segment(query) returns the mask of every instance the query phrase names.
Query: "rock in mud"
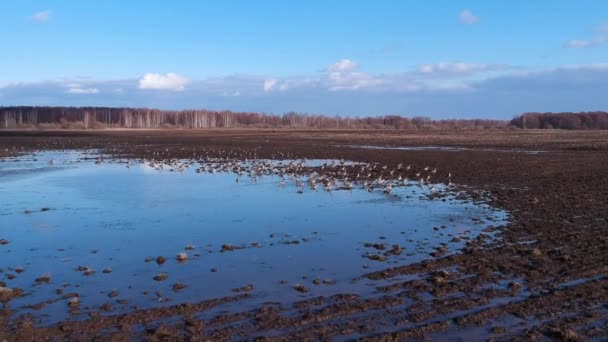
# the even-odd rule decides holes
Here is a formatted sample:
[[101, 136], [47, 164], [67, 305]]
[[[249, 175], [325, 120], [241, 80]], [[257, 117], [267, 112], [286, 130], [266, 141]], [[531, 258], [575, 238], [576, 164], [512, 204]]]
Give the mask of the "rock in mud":
[[72, 297], [69, 301], [68, 303], [69, 307], [74, 308], [79, 306], [80, 302], [78, 297]]
[[397, 256], [402, 254], [404, 250], [405, 249], [401, 247], [397, 244], [394, 244], [390, 250], [382, 254], [386, 255], [384, 256], [389, 256], [393, 255]]
[[162, 272], [154, 276], [153, 279], [156, 281], [163, 281], [167, 279], [168, 279], [168, 275], [166, 273]]
[[110, 303], [106, 303], [102, 305], [99, 308], [100, 312], [101, 311], [107, 312], [112, 311], [112, 307]]
[[50, 283], [51, 279], [50, 275], [49, 274], [45, 274], [35, 279], [36, 282], [39, 283]]
[[385, 244], [379, 243], [364, 243], [364, 247], [369, 248], [373, 248], [379, 250], [384, 250], [386, 248]]
[[229, 244], [223, 244], [221, 247], [221, 252], [233, 251], [237, 249], [239, 249], [239, 247]]
[[77, 297], [80, 295], [77, 293], [71, 292], [73, 293], [69, 293], [62, 296], [63, 299], [67, 299]]
[[504, 327], [499, 326], [495, 326], [490, 329], [490, 332], [493, 334], [502, 334], [506, 333], [507, 329]]
[[446, 284], [449, 281], [447, 280], [450, 275], [450, 273], [444, 270], [440, 270], [440, 271], [435, 272], [432, 277], [431, 280], [434, 285], [439, 286]]
[[188, 257], [186, 252], [183, 252], [179, 253], [176, 257], [177, 261], [181, 262], [185, 262], [186, 261]]
[[442, 247], [437, 247], [435, 252], [430, 253], [430, 255], [436, 258], [438, 258], [446, 254], [447, 252], [447, 248], [444, 246], [440, 246]]
[[562, 329], [554, 327], [550, 327], [546, 329], [546, 334], [560, 341], [574, 342], [583, 341], [583, 338], [575, 331], [569, 328], [564, 328]]
[[17, 297], [19, 297], [22, 291], [19, 289], [14, 289], [2, 286], [0, 286], [0, 303], [6, 303]]
[[183, 289], [186, 288], [186, 285], [182, 283], [177, 282], [175, 283], [174, 283], [172, 287], [173, 291], [177, 292], [178, 291]]
[[309, 292], [308, 287], [307, 289], [304, 285], [298, 284], [297, 283], [294, 287], [295, 290], [302, 293], [306, 293]]
[[439, 286], [443, 285], [447, 283], [447, 281], [444, 277], [438, 276], [434, 276], [432, 279], [433, 284]]
[[168, 340], [168, 338], [172, 336], [172, 330], [165, 326], [161, 326], [155, 329], [147, 329], [147, 334], [152, 336], [156, 339], [161, 340]]
[[248, 292], [253, 290], [254, 289], [254, 285], [250, 284], [247, 285], [240, 288], [237, 288], [231, 290], [234, 292]]
[[371, 255], [366, 255], [367, 258], [371, 260], [377, 261], [381, 261], [382, 262], [387, 260], [387, 257], [385, 255], [373, 254]]
[[32, 304], [27, 307], [33, 310], [40, 310], [46, 306], [46, 303], [42, 302], [43, 303]]

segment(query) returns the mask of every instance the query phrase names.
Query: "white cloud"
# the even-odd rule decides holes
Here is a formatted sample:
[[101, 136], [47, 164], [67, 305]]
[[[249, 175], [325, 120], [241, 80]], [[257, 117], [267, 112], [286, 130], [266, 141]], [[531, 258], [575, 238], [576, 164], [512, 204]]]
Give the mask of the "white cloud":
[[38, 22], [45, 22], [49, 20], [51, 15], [51, 11], [47, 10], [43, 11], [38, 12], [31, 16], [31, 19]]
[[497, 64], [483, 64], [459, 62], [440, 62], [442, 63], [428, 64], [423, 64], [418, 66], [417, 69], [418, 72], [424, 74], [469, 74], [477, 72], [491, 71], [502, 70], [509, 68], [509, 65]]
[[222, 93], [222, 96], [229, 97], [237, 97], [241, 95], [240, 91], [226, 91]]
[[603, 43], [608, 42], [608, 37], [599, 37], [594, 39], [588, 40], [571, 40], [567, 41], [564, 45], [564, 47], [571, 48], [581, 48], [596, 47], [602, 45]]
[[475, 24], [479, 21], [479, 17], [478, 17], [472, 13], [472, 11], [466, 9], [462, 11], [461, 11], [459, 15], [459, 21], [464, 24], [470, 25]]
[[190, 80], [184, 77], [174, 73], [168, 73], [164, 75], [157, 73], [146, 73], [143, 77], [139, 79], [139, 89], [155, 89], [160, 90], [183, 91], [186, 85], [190, 84]]
[[355, 91], [364, 90], [378, 92], [386, 91], [409, 92], [440, 90], [467, 90], [472, 76], [479, 74], [489, 75], [501, 71], [506, 71], [514, 68], [504, 64], [482, 64], [459, 62], [449, 62], [419, 65], [416, 69], [406, 71], [381, 74], [373, 74], [359, 70], [359, 64], [353, 60], [344, 58], [322, 69], [320, 74], [316, 76], [283, 78], [268, 78], [261, 81], [265, 92], [314, 89], [336, 92], [341, 91]]
[[546, 72], [565, 71], [563, 70], [570, 71], [608, 71], [608, 63], [593, 63], [591, 64], [584, 64], [566, 65], [555, 68], [545, 70]]
[[591, 43], [590, 41], [584, 40], [568, 40], [564, 45], [565, 47], [572, 48], [581, 48], [588, 47]]
[[372, 87], [380, 85], [382, 81], [366, 73], [357, 70], [358, 68], [358, 64], [350, 59], [341, 59], [341, 60], [331, 65], [326, 68], [326, 73], [324, 80], [328, 89], [332, 91], [349, 90], [354, 90]]
[[595, 37], [588, 39], [573, 39], [565, 42], [563, 45], [566, 48], [586, 48], [597, 47], [607, 42], [608, 42], [608, 23], [604, 23], [599, 25], [594, 29]]
[[268, 79], [264, 80], [263, 86], [264, 92], [280, 91], [283, 92], [289, 90], [292, 86], [296, 85], [297, 86], [300, 82], [296, 80], [288, 79], [279, 80], [274, 78], [270, 79]]
[[97, 94], [99, 93], [99, 89], [97, 88], [90, 88], [74, 87], [70, 87], [67, 91], [67, 93], [74, 94]]
[[341, 60], [329, 66], [327, 69], [330, 72], [345, 72], [352, 71], [358, 68], [358, 64], [355, 62], [349, 59], [341, 59]]
[[371, 75], [361, 72], [354, 71], [350, 72], [332, 72], [328, 74], [327, 79], [327, 85], [328, 89], [332, 91], [349, 90], [355, 90], [374, 87], [383, 84], [381, 80]]
[[266, 79], [263, 84], [263, 88], [265, 92], [269, 92], [273, 90], [277, 84], [279, 80], [275, 79]]

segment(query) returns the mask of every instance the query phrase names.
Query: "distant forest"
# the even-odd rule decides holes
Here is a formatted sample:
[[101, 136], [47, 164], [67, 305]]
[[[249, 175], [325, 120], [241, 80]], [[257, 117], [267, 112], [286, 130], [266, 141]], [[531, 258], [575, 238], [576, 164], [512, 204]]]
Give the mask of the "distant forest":
[[504, 128], [509, 122], [500, 120], [435, 120], [425, 117], [405, 117], [393, 115], [375, 117], [345, 117], [304, 114], [292, 112], [280, 115], [262, 113], [200, 110], [191, 110], [171, 111], [143, 108], [76, 107], [46, 107], [15, 106], [11, 107], [0, 107], [0, 128], [8, 129], [31, 128], [57, 129], [145, 128], [149, 129], [166, 128], [285, 128], [314, 129], [481, 129]]
[[506, 128], [510, 127], [536, 129], [608, 129], [608, 112], [569, 113], [526, 113], [518, 116], [510, 121], [479, 119], [467, 119], [433, 120], [424, 116], [406, 117], [394, 115], [359, 117], [345, 117], [304, 114], [292, 112], [280, 115], [263, 113], [201, 110], [189, 110], [173, 111], [143, 108], [77, 107], [52, 107], [13, 106], [0, 108], [0, 129], [25, 129], [30, 128], [53, 129], [94, 129], [117, 128], [145, 128], [149, 129], [166, 128], [288, 128], [311, 129], [461, 129], [466, 130]]
[[526, 113], [518, 116], [511, 120], [510, 125], [520, 128], [535, 129], [599, 129], [603, 130], [608, 129], [608, 112], [585, 112], [579, 113], [563, 112], [561, 113]]

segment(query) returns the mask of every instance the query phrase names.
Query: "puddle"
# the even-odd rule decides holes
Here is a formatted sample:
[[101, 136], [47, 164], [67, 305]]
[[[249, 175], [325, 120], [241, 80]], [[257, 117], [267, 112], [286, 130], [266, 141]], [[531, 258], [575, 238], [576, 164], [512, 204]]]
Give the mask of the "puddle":
[[[362, 274], [426, 259], [440, 246], [445, 245], [448, 253], [457, 252], [469, 238], [475, 238], [485, 227], [503, 224], [507, 214], [485, 205], [457, 199], [452, 196], [430, 199], [429, 192], [446, 190], [444, 185], [419, 186], [414, 183], [396, 186], [387, 195], [380, 188], [368, 192], [355, 183], [352, 190], [337, 190], [337, 184], [328, 192], [321, 186], [313, 192], [306, 175], [296, 176], [297, 170], [353, 164], [345, 161], [327, 160], [290, 161], [233, 161], [209, 160], [203, 164], [192, 161], [177, 161], [165, 164], [133, 161], [114, 162], [79, 152], [41, 152], [0, 162], [0, 238], [10, 242], [0, 246], [0, 279], [7, 287], [23, 289], [25, 295], [9, 303], [16, 315], [32, 314], [41, 325], [72, 317], [78, 319], [110, 302], [113, 310], [102, 314], [116, 314], [139, 308], [148, 308], [233, 295], [234, 290], [253, 285], [251, 307], [270, 301], [287, 303], [305, 298], [342, 293], [373, 294], [379, 283], [367, 279], [356, 281]], [[78, 293], [81, 315], [71, 316], [67, 299], [62, 299], [66, 293]], [[395, 250], [393, 244], [403, 249], [379, 261], [368, 258]], [[303, 294], [293, 289], [295, 284], [303, 284], [309, 291]], [[50, 283], [35, 283], [44, 273], [50, 276]], [[175, 257], [183, 251], [188, 258], [179, 263]], [[154, 261], [160, 255], [168, 260], [160, 266]], [[173, 291], [175, 282], [187, 285], [184, 289]], [[161, 272], [169, 277], [163, 281], [153, 280]], [[34, 309], [27, 306], [53, 300]]]
[[503, 152], [521, 153], [530, 154], [537, 154], [544, 153], [547, 151], [535, 150], [505, 149], [485, 148], [472, 148], [464, 147], [442, 146], [398, 146], [400, 147], [392, 146], [385, 146], [363, 145], [352, 145], [347, 147], [353, 148], [364, 149], [391, 150], [418, 151], [450, 151], [454, 152], [467, 151], [480, 151]]

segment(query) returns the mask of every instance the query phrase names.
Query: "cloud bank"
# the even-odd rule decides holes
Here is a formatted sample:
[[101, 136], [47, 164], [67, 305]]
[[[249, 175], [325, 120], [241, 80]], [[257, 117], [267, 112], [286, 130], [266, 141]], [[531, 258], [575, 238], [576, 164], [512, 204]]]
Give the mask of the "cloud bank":
[[315, 74], [289, 77], [273, 77], [250, 75], [238, 75], [194, 80], [175, 74], [149, 73], [132, 79], [112, 80], [74, 79], [0, 85], [0, 105], [65, 105], [86, 106], [91, 105], [149, 107], [172, 109], [203, 108], [282, 113], [292, 111], [333, 115], [378, 115], [383, 114], [426, 115], [436, 118], [474, 117], [507, 119], [524, 111], [570, 111], [599, 110], [608, 108], [608, 98], [604, 95], [608, 86], [608, 64], [573, 65], [556, 68], [534, 70], [505, 65], [462, 62], [443, 62], [422, 64], [405, 71], [390, 73], [371, 73], [353, 60], [345, 58], [328, 65]]

